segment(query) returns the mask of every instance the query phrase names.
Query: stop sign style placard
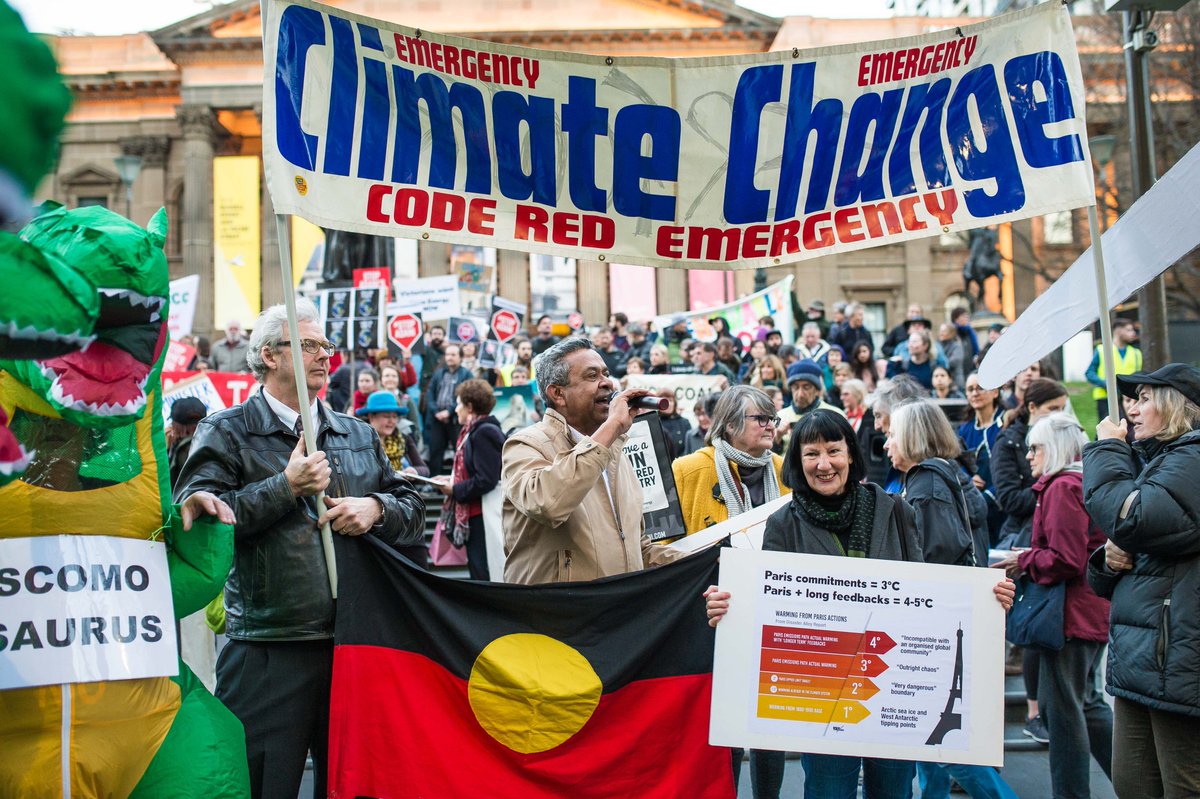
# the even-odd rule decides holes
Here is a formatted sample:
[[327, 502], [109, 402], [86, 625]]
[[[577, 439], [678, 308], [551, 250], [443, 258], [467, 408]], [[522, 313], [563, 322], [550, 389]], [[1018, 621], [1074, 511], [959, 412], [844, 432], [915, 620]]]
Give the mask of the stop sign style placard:
[[504, 309], [494, 312], [491, 321], [491, 328], [497, 341], [502, 344], [507, 342], [516, 336], [520, 329], [520, 317], [512, 311]]
[[412, 349], [416, 342], [420, 340], [423, 334], [423, 326], [421, 320], [412, 313], [400, 313], [390, 318], [387, 327], [387, 335], [392, 342], [403, 349]]
[[584, 326], [584, 317], [579, 311], [573, 311], [567, 317], [567, 325], [573, 330], [578, 331]]

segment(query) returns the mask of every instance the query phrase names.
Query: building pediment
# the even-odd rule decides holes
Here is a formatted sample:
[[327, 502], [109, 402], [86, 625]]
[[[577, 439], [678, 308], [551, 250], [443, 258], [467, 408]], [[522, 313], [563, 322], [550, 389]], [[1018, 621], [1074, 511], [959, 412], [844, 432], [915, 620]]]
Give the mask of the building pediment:
[[[548, 39], [568, 41], [580, 37], [593, 41], [610, 37], [620, 41], [624, 37], [652, 32], [673, 39], [688, 39], [700, 34], [707, 40], [727, 34], [734, 39], [772, 39], [781, 21], [746, 9], [725, 0], [595, 0], [568, 2], [561, 0], [335, 0], [328, 5], [353, 13], [426, 30], [506, 42], [537, 43]], [[154, 41], [167, 55], [198, 50], [231, 50], [261, 48], [261, 20], [258, 0], [235, 0], [153, 32]]]
[[120, 179], [116, 172], [99, 167], [93, 164], [88, 164], [63, 175], [60, 179], [64, 185], [74, 187], [99, 186], [108, 187], [119, 183]]

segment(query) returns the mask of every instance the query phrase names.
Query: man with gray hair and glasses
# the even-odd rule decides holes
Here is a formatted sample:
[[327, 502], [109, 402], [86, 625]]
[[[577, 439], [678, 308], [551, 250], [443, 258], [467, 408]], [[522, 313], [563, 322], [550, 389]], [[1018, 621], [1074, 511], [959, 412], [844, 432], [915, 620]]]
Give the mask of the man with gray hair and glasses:
[[504, 488], [505, 582], [528, 584], [590, 580], [637, 570], [675, 558], [678, 552], [652, 544], [644, 535], [642, 488], [622, 449], [637, 412], [635, 401], [652, 393], [646, 388], [613, 394], [618, 385], [599, 354], [585, 338], [572, 337], [553, 345], [535, 360], [536, 380], [547, 410], [544, 419], [511, 435], [503, 447], [502, 477]]
[[[369, 533], [395, 547], [423, 542], [424, 502], [391, 468], [375, 431], [365, 423], [322, 406], [315, 397], [326, 382], [333, 346], [325, 340], [316, 309], [309, 300], [297, 299], [300, 341], [289, 340], [286, 310], [281, 304], [265, 310], [254, 325], [246, 360], [262, 388], [240, 404], [200, 420], [174, 494], [178, 503], [201, 491], [211, 492], [231, 507], [236, 518], [234, 559], [224, 592], [227, 644], [218, 657], [216, 695], [241, 721], [245, 729], [252, 797], [296, 797], [310, 749], [314, 760], [314, 796], [326, 796], [326, 758], [334, 610], [319, 530], [326, 521], [337, 534], [355, 536]], [[311, 407], [301, 409], [291, 351], [300, 347]], [[315, 418], [319, 451], [307, 454], [301, 433], [300, 411]], [[328, 491], [323, 508], [316, 505], [316, 494]]]

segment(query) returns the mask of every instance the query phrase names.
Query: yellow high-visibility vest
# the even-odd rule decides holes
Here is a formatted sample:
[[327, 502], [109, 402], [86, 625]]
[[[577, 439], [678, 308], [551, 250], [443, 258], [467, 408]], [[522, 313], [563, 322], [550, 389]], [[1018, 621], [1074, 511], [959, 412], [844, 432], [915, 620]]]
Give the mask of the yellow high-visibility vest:
[[[1127, 345], [1123, 356], [1120, 349], [1116, 349], [1117, 362], [1115, 374], [1120, 375], [1127, 375], [1142, 370], [1143, 358], [1141, 351], [1132, 345]], [[1097, 373], [1102, 380], [1106, 378], [1105, 355], [1103, 346], [1096, 346], [1099, 359]], [[1092, 393], [1093, 399], [1099, 400], [1107, 398], [1107, 392], [1105, 388], [1094, 387]]]

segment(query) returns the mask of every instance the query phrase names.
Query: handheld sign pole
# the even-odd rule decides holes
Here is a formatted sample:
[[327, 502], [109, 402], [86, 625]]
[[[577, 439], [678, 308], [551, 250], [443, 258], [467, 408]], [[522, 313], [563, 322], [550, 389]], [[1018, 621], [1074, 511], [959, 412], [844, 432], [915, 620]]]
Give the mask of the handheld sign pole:
[[1102, 351], [1106, 368], [1105, 373], [1109, 418], [1115, 423], [1120, 419], [1115, 364], [1116, 363], [1111, 320], [1108, 304], [1108, 292], [1101, 240], [1102, 236], [1098, 222], [1097, 207], [1094, 203], [1088, 207], [1088, 217], [1094, 264], [1097, 293], [1099, 301], [1099, 318], [1101, 329]]
[[[288, 320], [289, 337], [293, 343], [290, 348], [300, 411], [299, 416], [302, 421], [306, 454], [316, 452], [316, 421], [308, 412], [310, 403], [303, 362], [303, 352], [299, 344], [301, 340], [298, 325], [291, 251], [287, 216], [276, 214], [276, 221], [285, 303]], [[321, 538], [332, 597], [336, 599], [338, 595], [338, 582], [336, 562], [330, 526], [327, 522], [321, 529]], [[325, 492], [321, 491], [316, 496], [318, 510], [324, 509]]]

